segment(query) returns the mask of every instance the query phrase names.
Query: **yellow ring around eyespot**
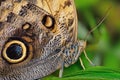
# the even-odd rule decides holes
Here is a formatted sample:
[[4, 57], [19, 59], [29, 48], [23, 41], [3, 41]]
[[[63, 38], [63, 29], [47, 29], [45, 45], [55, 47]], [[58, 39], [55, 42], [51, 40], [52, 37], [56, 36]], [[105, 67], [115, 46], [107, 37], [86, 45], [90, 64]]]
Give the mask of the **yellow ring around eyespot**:
[[[8, 62], [12, 63], [16, 63], [20, 62], [25, 58], [27, 54], [26, 55], [27, 49], [24, 43], [20, 41], [16, 40], [15, 40], [8, 42], [5, 46], [5, 47], [3, 51], [3, 56]], [[16, 59], [11, 59], [7, 56], [6, 51], [9, 46], [13, 44], [17, 44], [21, 46], [22, 48], [22, 57], [18, 59], [14, 60]]]

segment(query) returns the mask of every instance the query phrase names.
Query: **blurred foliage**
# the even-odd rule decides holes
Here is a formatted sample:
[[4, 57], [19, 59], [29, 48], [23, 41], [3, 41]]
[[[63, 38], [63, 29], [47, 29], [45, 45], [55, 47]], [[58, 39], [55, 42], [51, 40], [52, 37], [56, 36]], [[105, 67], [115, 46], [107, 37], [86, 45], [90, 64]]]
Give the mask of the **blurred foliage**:
[[[94, 27], [101, 21], [102, 17], [106, 15], [106, 11], [111, 7], [111, 8], [109, 11], [109, 15], [101, 25], [94, 31], [90, 34], [87, 40], [87, 45], [86, 50], [87, 54], [92, 61], [96, 66], [93, 66], [88, 62], [83, 53], [82, 53], [80, 57], [81, 57], [86, 68], [86, 70], [83, 70], [80, 64], [79, 59], [77, 63], [69, 67], [64, 69], [64, 73], [63, 78], [58, 78], [58, 71], [57, 71], [51, 75], [43, 79], [44, 80], [114, 80], [119, 80], [120, 78], [120, 62], [120, 22], [120, 1], [118, 0], [75, 0], [77, 10], [78, 14], [78, 38], [80, 39], [84, 39], [85, 35]], [[101, 66], [102, 67], [97, 67], [97, 66]]]

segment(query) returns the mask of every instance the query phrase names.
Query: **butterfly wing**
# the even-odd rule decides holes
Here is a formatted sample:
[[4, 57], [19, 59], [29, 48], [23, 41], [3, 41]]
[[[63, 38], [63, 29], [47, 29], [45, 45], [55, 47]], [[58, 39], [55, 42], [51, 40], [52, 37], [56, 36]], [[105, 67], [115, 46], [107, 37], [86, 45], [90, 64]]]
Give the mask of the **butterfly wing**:
[[[61, 67], [63, 59], [60, 54], [62, 54], [63, 47], [67, 44], [72, 41], [72, 42], [76, 41], [77, 31], [77, 24], [76, 9], [75, 11], [73, 0], [8, 0], [1, 2], [0, 9], [0, 47], [0, 75], [0, 80], [8, 80], [13, 79], [20, 80], [24, 80], [28, 79], [31, 80], [43, 77], [55, 71]], [[6, 52], [6, 44], [8, 49], [8, 47], [9, 47], [7, 43], [11, 44], [11, 42], [15, 43], [14, 39], [15, 40], [17, 40], [21, 46], [21, 42], [25, 43], [26, 48], [27, 46], [27, 55], [23, 60], [18, 63], [16, 63], [7, 58], [6, 58], [5, 54], [14, 54], [9, 52], [11, 51]], [[15, 48], [12, 48], [13, 50], [17, 47], [15, 45]], [[5, 51], [6, 53], [3, 52]]]
[[[77, 17], [76, 10], [74, 0], [37, 0], [38, 2], [36, 5], [42, 8], [54, 16], [55, 16], [57, 25], [60, 26], [65, 27], [67, 30], [68, 31], [66, 32], [70, 34], [68, 36], [69, 40], [73, 41], [71, 42], [76, 42], [77, 38], [77, 25], [78, 27], [77, 20], [78, 22]], [[61, 34], [63, 34], [63, 37], [64, 35], [63, 33], [66, 33], [64, 31], [66, 31], [66, 30], [62, 31], [64, 32], [61, 32]], [[60, 27], [59, 31], [61, 29]]]

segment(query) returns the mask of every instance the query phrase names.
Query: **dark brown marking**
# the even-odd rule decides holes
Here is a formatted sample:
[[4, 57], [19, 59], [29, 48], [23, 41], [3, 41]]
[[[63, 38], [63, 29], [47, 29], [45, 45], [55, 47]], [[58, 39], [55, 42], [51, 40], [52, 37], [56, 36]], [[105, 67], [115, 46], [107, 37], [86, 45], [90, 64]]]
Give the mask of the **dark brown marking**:
[[3, 28], [3, 22], [0, 22], [0, 32]]
[[15, 14], [11, 12], [11, 13], [8, 14], [7, 18], [7, 22], [11, 22], [10, 23], [15, 21]]
[[14, 2], [21, 2], [23, 0], [14, 0]]
[[74, 19], [68, 19], [68, 27], [72, 25], [74, 21]]
[[68, 0], [64, 2], [64, 7], [62, 8], [65, 8], [66, 6], [70, 7], [68, 6], [72, 5], [71, 1], [69, 0]]
[[1, 7], [1, 3], [4, 1], [7, 1], [5, 0], [0, 0], [0, 5]]
[[27, 9], [31, 10], [33, 13], [39, 14], [40, 12], [40, 8], [33, 4], [29, 3], [27, 5]]
[[37, 4], [37, 0], [27, 0], [28, 2], [33, 4]]
[[26, 5], [27, 9], [28, 9], [33, 13], [37, 15], [47, 13], [45, 10], [33, 4], [29, 3]]
[[26, 15], [27, 15], [27, 7], [26, 6], [22, 6], [21, 11], [20, 9], [19, 15], [23, 17]]

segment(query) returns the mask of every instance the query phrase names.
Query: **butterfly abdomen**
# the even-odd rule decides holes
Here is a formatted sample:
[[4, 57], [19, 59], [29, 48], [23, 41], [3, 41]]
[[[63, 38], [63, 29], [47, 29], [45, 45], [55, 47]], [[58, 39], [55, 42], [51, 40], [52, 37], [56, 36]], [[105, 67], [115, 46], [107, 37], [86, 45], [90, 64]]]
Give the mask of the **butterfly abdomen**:
[[64, 58], [64, 63], [65, 67], [71, 66], [70, 65], [75, 63], [76, 62], [83, 51], [85, 49], [86, 43], [85, 41], [79, 41], [75, 43], [70, 43], [67, 45], [63, 51], [63, 58], [64, 56], [63, 60]]

